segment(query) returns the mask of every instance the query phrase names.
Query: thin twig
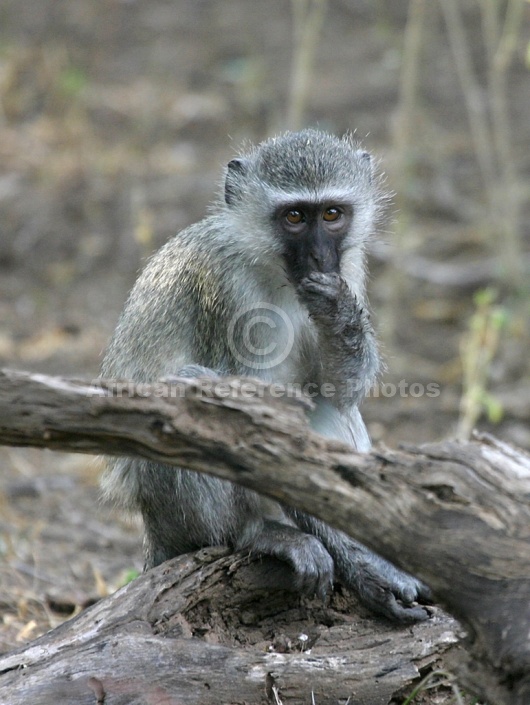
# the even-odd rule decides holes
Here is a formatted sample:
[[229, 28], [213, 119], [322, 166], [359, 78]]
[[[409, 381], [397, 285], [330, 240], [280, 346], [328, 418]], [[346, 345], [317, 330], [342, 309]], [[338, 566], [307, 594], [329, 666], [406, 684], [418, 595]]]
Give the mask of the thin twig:
[[469, 120], [471, 135], [484, 186], [488, 194], [490, 202], [494, 201], [493, 191], [496, 183], [496, 171], [494, 155], [490, 134], [490, 129], [480, 87], [471, 59], [469, 44], [466, 38], [459, 0], [440, 0], [439, 4], [447, 27], [449, 40], [454, 58], [455, 66], [464, 97]]
[[319, 44], [318, 39], [322, 26], [328, 0], [291, 0], [293, 23], [294, 47], [295, 45], [292, 68], [290, 90], [290, 98], [287, 113], [287, 128], [294, 130], [299, 129], [303, 123], [303, 116], [306, 109], [308, 90], [316, 52], [316, 48]]
[[[417, 122], [417, 108], [420, 73], [427, 4], [426, 0], [410, 0], [406, 25], [404, 33], [399, 88], [399, 100], [394, 137], [395, 156], [394, 165], [395, 174], [406, 180], [411, 171], [411, 156], [414, 151], [414, 138]], [[396, 202], [400, 215], [396, 227], [399, 238], [399, 244], [395, 249], [393, 259], [393, 288], [395, 295], [384, 313], [385, 321], [383, 328], [387, 343], [396, 336], [396, 322], [400, 320], [397, 307], [401, 308], [408, 286], [408, 279], [405, 275], [405, 263], [412, 254], [413, 246], [407, 215], [408, 211], [406, 205], [398, 195]]]
[[500, 220], [501, 232], [501, 246], [504, 253], [504, 276], [508, 275], [517, 288], [522, 284], [524, 273], [521, 256], [522, 252], [520, 217], [521, 203], [516, 162], [513, 152], [511, 136], [511, 121], [506, 91], [507, 83], [507, 74], [515, 52], [520, 31], [525, 0], [510, 0], [507, 6], [504, 24], [501, 35], [489, 67], [489, 95], [491, 110], [493, 143], [500, 172], [500, 187], [498, 191], [498, 209], [502, 215]]

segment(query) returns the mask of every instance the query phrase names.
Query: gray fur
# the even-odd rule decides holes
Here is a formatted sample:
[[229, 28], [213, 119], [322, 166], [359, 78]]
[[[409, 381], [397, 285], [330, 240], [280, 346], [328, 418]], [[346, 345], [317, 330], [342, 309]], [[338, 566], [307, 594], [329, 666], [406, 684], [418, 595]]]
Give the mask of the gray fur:
[[[178, 234], [154, 255], [138, 279], [128, 299], [102, 365], [103, 377], [150, 381], [174, 375], [243, 375], [286, 384], [332, 384], [337, 393], [329, 397], [319, 394], [311, 421], [314, 428], [327, 436], [349, 442], [360, 451], [367, 451], [371, 444], [358, 407], [368, 385], [375, 379], [379, 365], [377, 347], [366, 307], [364, 250], [377, 222], [384, 199], [370, 156], [348, 136], [340, 139], [313, 129], [279, 136], [250, 149], [227, 165], [221, 196], [209, 217]], [[410, 605], [426, 592], [422, 585], [343, 534], [314, 519], [225, 481], [146, 461], [121, 459], [110, 461], [102, 484], [106, 495], [124, 508], [141, 511], [144, 518], [146, 569], [178, 554], [205, 546], [222, 544], [275, 556], [290, 563], [295, 572], [295, 586], [302, 591], [324, 595], [336, 575], [354, 589], [371, 608], [396, 620], [413, 621], [427, 617], [424, 609]], [[345, 230], [333, 245], [341, 258], [338, 271], [319, 270], [318, 264], [297, 282], [287, 273], [283, 218], [274, 214], [301, 202], [321, 213], [322, 204], [346, 204]], [[309, 234], [309, 243], [318, 241], [328, 224], [319, 219]], [[254, 323], [256, 314], [266, 322], [245, 329], [245, 320]], [[289, 353], [276, 359], [274, 354], [285, 349]], [[294, 253], [302, 252], [294, 238]]]

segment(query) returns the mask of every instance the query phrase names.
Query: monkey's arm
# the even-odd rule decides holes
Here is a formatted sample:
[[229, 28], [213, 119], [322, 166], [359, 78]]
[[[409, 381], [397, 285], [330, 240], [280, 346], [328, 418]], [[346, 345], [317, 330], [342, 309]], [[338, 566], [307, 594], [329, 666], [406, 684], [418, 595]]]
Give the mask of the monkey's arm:
[[[373, 331], [368, 315], [352, 294], [345, 280], [339, 274], [314, 272], [301, 281], [298, 291], [318, 329], [318, 341], [322, 368], [319, 372], [319, 382], [333, 385], [335, 393], [324, 399], [324, 393], [310, 419], [314, 429], [327, 436], [340, 438], [350, 443], [346, 433], [353, 434], [353, 445], [362, 451], [369, 450], [370, 441], [357, 406], [365, 395], [368, 385], [372, 383], [379, 368], [379, 359]], [[333, 558], [337, 577], [348, 587], [354, 590], [365, 604], [375, 612], [402, 623], [411, 623], [427, 619], [429, 614], [423, 607], [416, 605], [416, 601], [430, 601], [429, 589], [415, 578], [405, 573], [345, 534], [310, 516], [286, 507], [286, 511], [301, 529], [318, 537]]]
[[310, 315], [318, 327], [318, 340], [322, 367], [319, 374], [321, 384], [333, 385], [328, 389], [330, 402], [341, 411], [358, 405], [373, 382], [379, 368], [379, 358], [374, 334], [367, 311], [361, 306], [350, 290], [346, 282], [339, 274], [314, 272], [301, 281], [298, 289], [299, 297], [307, 307]]

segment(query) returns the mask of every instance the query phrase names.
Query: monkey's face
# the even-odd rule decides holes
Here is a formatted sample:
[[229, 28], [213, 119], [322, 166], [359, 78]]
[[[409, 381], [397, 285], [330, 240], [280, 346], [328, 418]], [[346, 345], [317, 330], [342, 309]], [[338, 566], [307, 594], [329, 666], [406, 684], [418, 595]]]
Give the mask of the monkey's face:
[[352, 225], [353, 211], [351, 204], [339, 203], [315, 203], [299, 201], [293, 203], [285, 204], [275, 210], [274, 217], [275, 230], [281, 242], [288, 275], [296, 286], [301, 280], [313, 272], [330, 273], [339, 273], [343, 242]]

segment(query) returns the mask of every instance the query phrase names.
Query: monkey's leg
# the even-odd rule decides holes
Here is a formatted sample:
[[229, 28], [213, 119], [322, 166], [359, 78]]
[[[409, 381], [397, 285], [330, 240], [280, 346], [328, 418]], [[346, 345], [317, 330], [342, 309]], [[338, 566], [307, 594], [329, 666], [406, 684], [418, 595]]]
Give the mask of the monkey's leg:
[[[333, 582], [333, 559], [316, 536], [301, 532], [285, 514], [278, 503], [261, 497], [253, 492], [224, 481], [195, 473], [152, 463], [145, 463], [140, 481], [145, 497], [142, 507], [145, 527], [146, 567], [151, 567], [176, 555], [205, 546], [225, 544], [237, 550], [248, 550], [253, 553], [273, 556], [288, 563], [295, 572], [293, 588], [308, 594], [317, 594], [323, 598]], [[197, 365], [188, 365], [177, 372], [176, 377], [208, 377], [214, 380], [221, 379], [216, 371]]]
[[296, 510], [284, 508], [302, 530], [310, 532], [319, 538], [333, 558], [337, 577], [348, 587], [354, 590], [359, 596], [363, 603], [375, 612], [395, 621], [410, 623], [427, 619], [430, 615], [426, 609], [414, 603], [418, 602], [431, 603], [431, 595], [429, 589], [417, 579], [401, 571], [392, 564], [371, 551], [342, 532], [334, 529], [323, 522]]
[[316, 594], [323, 598], [333, 583], [333, 559], [316, 536], [304, 533], [291, 523], [278, 504], [262, 498], [255, 493], [228, 482], [196, 473], [154, 463], [143, 463], [140, 480], [141, 494], [140, 506], [144, 522], [145, 569], [149, 569], [175, 556], [207, 546], [227, 545], [236, 550], [247, 550], [252, 553], [273, 556], [289, 564], [294, 571], [292, 587], [306, 594]]
[[151, 568], [173, 557], [208, 546], [231, 545], [233, 536], [243, 529], [245, 515], [239, 511], [233, 483], [175, 467], [147, 461], [138, 461], [130, 470], [136, 474], [137, 493], [136, 506], [140, 509], [144, 523], [144, 539], [145, 569]]

